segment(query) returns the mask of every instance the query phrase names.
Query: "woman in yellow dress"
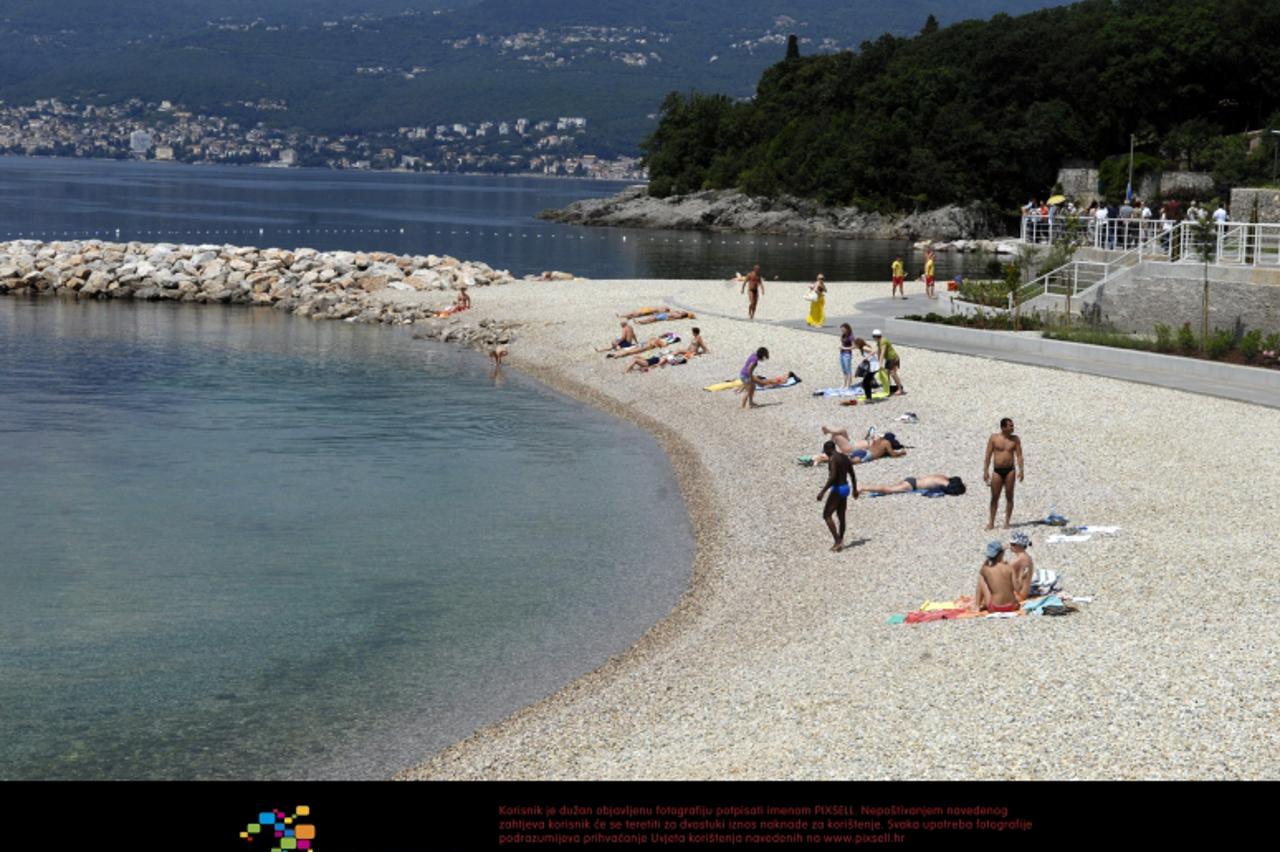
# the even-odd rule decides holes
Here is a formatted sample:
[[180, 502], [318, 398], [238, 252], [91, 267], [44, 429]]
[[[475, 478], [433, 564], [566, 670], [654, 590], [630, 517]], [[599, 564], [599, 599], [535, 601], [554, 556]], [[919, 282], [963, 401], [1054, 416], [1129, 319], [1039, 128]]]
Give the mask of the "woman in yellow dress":
[[809, 288], [812, 294], [809, 312], [806, 322], [810, 327], [822, 327], [825, 319], [825, 298], [826, 288], [823, 274], [818, 274], [816, 283]]

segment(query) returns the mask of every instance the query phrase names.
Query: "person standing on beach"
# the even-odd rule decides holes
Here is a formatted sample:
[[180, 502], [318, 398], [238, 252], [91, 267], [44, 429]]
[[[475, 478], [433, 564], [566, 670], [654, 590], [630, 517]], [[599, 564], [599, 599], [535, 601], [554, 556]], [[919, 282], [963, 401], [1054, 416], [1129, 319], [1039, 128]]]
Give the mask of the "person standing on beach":
[[840, 325], [841, 334], [840, 341], [840, 364], [843, 377], [842, 388], [850, 388], [853, 383], [853, 367], [852, 362], [854, 347], [854, 337], [851, 327], [847, 322]]
[[936, 298], [934, 287], [935, 281], [935, 275], [936, 255], [931, 248], [926, 251], [924, 270], [924, 276], [926, 291], [927, 298]]
[[825, 295], [827, 291], [824, 276], [819, 274], [815, 283], [809, 290], [813, 295], [810, 303], [810, 307], [806, 321], [809, 327], [822, 328], [825, 318]]
[[[834, 552], [840, 552], [843, 548], [843, 542], [846, 530], [846, 517], [847, 501], [851, 493], [854, 499], [858, 499], [858, 490], [852, 461], [845, 453], [837, 452], [836, 442], [829, 440], [824, 445], [823, 449], [828, 458], [829, 479], [817, 496], [817, 501], [821, 502], [826, 495], [827, 500], [824, 509], [823, 518], [835, 541], [830, 549]], [[833, 518], [834, 514], [838, 520], [838, 527]]]
[[902, 294], [902, 298], [906, 299], [904, 286], [905, 276], [905, 268], [902, 259], [899, 257], [892, 262], [892, 289], [891, 298], [894, 298], [900, 291]]
[[[898, 375], [898, 370], [900, 366], [900, 357], [888, 339], [884, 337], [880, 329], [875, 329], [872, 334], [876, 344], [876, 353], [880, 369], [888, 374], [890, 381], [890, 392], [905, 396], [905, 390]], [[892, 390], [896, 385], [896, 391]]]
[[753, 320], [758, 303], [758, 298], [764, 291], [763, 281], [760, 272], [760, 267], [757, 263], [743, 281], [740, 293], [749, 291], [749, 319]]
[[1017, 481], [1023, 481], [1025, 469], [1020, 438], [1014, 434], [1014, 422], [1006, 416], [1000, 420], [1000, 432], [990, 436], [985, 452], [983, 480], [991, 486], [988, 529], [993, 529], [1001, 491], [1004, 491], [1006, 500], [1004, 528], [1009, 529], [1013, 509], [1015, 484], [1014, 475], [1016, 460]]
[[741, 407], [758, 407], [754, 400], [754, 390], [759, 385], [763, 386], [764, 382], [754, 373], [760, 361], [768, 360], [769, 356], [767, 348], [761, 347], [749, 356], [740, 372], [739, 378], [742, 383], [740, 390], [744, 395]]

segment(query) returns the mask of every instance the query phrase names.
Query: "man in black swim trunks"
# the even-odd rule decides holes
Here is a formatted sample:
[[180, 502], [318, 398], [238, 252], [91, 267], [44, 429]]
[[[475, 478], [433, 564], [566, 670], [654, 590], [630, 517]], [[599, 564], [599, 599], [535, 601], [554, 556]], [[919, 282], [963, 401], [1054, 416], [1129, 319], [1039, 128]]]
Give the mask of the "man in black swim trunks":
[[[859, 495], [852, 461], [846, 454], [838, 452], [834, 441], [829, 440], [824, 444], [823, 451], [828, 457], [829, 479], [816, 498], [820, 503], [827, 496], [823, 517], [834, 539], [832, 552], [840, 552], [843, 548], [843, 541], [846, 530], [846, 512], [848, 496], [852, 495], [855, 500]], [[838, 526], [833, 520], [833, 513], [838, 519]]]
[[1006, 500], [1004, 528], [1009, 529], [1013, 507], [1015, 483], [1014, 474], [1016, 460], [1017, 481], [1023, 481], [1025, 471], [1020, 438], [1014, 434], [1014, 422], [1006, 416], [1000, 420], [1000, 432], [989, 437], [984, 460], [984, 482], [989, 483], [991, 488], [988, 529], [993, 529], [1001, 491], [1005, 493]]

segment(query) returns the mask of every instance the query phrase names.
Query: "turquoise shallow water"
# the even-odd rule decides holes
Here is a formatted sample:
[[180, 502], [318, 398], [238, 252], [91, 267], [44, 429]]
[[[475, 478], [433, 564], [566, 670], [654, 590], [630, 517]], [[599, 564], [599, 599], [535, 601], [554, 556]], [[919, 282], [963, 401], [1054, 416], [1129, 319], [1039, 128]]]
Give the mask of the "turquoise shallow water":
[[0, 666], [0, 778], [284, 778], [385, 776], [556, 688], [628, 646], [672, 607], [689, 580], [693, 538], [672, 472], [656, 442], [633, 426], [589, 410], [511, 371], [497, 383], [479, 355], [412, 339], [402, 331], [303, 320], [271, 311], [205, 306], [92, 304], [0, 298]]

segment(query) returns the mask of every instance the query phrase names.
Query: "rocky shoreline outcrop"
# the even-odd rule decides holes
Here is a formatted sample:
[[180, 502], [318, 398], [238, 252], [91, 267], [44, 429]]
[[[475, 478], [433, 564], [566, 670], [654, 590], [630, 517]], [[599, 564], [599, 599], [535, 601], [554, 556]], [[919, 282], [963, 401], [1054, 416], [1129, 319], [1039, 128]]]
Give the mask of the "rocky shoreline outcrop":
[[[43, 242], [26, 240], [0, 243], [0, 294], [57, 296], [80, 299], [121, 299], [232, 304], [267, 307], [307, 317], [373, 324], [415, 325], [415, 337], [430, 338], [480, 348], [509, 343], [518, 324], [485, 319], [473, 324], [465, 312], [444, 318], [434, 315], [453, 301], [455, 289], [504, 285], [516, 280], [509, 272], [445, 256], [410, 256], [385, 253], [244, 247], [228, 245], [189, 245], [89, 241]], [[572, 278], [564, 273], [545, 273], [543, 278]]]
[[853, 207], [829, 207], [812, 200], [786, 196], [775, 199], [748, 196], [733, 190], [710, 190], [661, 199], [649, 197], [645, 186], [635, 186], [609, 197], [581, 200], [561, 209], [544, 210], [539, 216], [550, 221], [583, 225], [656, 229], [729, 231], [768, 234], [808, 234], [850, 239], [867, 238], [922, 240], [970, 240], [994, 236], [993, 226], [980, 205], [951, 206], [913, 214], [882, 214]]

